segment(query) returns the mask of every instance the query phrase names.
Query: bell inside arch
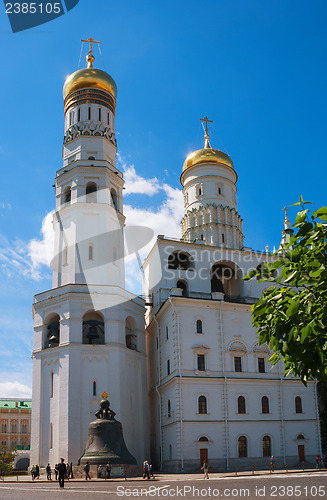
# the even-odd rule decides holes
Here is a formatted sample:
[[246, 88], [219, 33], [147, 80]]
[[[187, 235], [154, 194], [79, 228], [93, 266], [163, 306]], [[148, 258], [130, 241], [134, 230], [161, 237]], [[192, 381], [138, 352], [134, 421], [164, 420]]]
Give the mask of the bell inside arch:
[[95, 341], [99, 339], [99, 336], [96, 325], [91, 325], [87, 334], [87, 338], [88, 338], [90, 343], [94, 343], [92, 342]]
[[53, 322], [47, 326], [48, 331], [48, 335], [49, 344], [52, 346], [58, 345], [59, 343], [59, 322]]

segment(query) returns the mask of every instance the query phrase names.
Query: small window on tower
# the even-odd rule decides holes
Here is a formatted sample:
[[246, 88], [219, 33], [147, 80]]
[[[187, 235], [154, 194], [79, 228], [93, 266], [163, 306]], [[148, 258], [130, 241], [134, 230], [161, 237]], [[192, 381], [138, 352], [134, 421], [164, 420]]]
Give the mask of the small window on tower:
[[223, 195], [223, 185], [221, 184], [217, 184], [217, 194], [221, 196]]
[[166, 327], [166, 338], [168, 341], [169, 337], [169, 329], [167, 325]]
[[81, 111], [79, 107], [78, 109], [78, 122], [79, 122], [81, 118], [81, 114], [80, 111]]
[[88, 120], [91, 120], [91, 107], [88, 107]]
[[99, 120], [100, 122], [102, 118], [101, 109], [102, 108], [99, 108]]
[[73, 125], [72, 124], [72, 111], [69, 115], [69, 126]]
[[225, 236], [223, 232], [222, 235], [222, 243], [225, 243]]
[[93, 396], [96, 396], [97, 394], [96, 381], [93, 381]]
[[110, 115], [108, 111], [107, 120], [108, 125], [110, 125]]
[[196, 196], [198, 197], [202, 196], [204, 192], [203, 187], [203, 186], [204, 185], [200, 184], [196, 186]]
[[168, 358], [167, 363], [167, 375], [171, 374], [170, 373], [170, 361]]
[[170, 400], [168, 400], [168, 404], [167, 413], [168, 415], [166, 416], [171, 417], [171, 404]]

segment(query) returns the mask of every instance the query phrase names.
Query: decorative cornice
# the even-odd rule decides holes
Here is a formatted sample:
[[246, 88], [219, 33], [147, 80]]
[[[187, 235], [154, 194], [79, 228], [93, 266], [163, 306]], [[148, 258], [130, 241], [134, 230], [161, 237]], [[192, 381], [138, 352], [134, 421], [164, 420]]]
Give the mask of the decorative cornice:
[[103, 123], [99, 122], [87, 121], [89, 122], [79, 122], [69, 127], [66, 131], [64, 137], [64, 144], [68, 143], [78, 137], [83, 136], [97, 136], [104, 137], [116, 147], [117, 147], [117, 144], [114, 133], [109, 126], [104, 125]]

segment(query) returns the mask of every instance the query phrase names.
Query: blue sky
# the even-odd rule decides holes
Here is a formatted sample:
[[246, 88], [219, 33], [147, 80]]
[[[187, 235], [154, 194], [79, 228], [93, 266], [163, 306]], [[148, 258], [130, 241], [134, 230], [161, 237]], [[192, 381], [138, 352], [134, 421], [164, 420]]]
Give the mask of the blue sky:
[[[203, 135], [199, 118], [206, 115], [214, 122], [210, 132], [212, 146], [226, 151], [233, 159], [238, 176], [238, 210], [244, 221], [245, 245], [259, 250], [279, 244], [283, 227], [283, 207], [297, 201], [301, 194], [318, 207], [326, 204], [325, 144], [326, 140], [326, 101], [327, 5], [325, 1], [208, 0], [205, 4], [192, 0], [175, 2], [139, 1], [80, 0], [79, 5], [58, 19], [28, 31], [12, 34], [8, 20], [2, 9], [0, 16], [0, 36], [2, 51], [0, 160], [3, 174], [0, 187], [0, 396], [28, 396], [31, 385], [31, 356], [33, 337], [31, 307], [34, 294], [51, 287], [51, 272], [44, 263], [49, 244], [49, 215], [41, 233], [42, 221], [54, 207], [54, 177], [62, 162], [63, 116], [62, 87], [66, 76], [78, 68], [82, 39], [91, 36], [101, 41], [101, 55], [96, 51], [95, 65], [109, 72], [118, 85], [116, 128], [121, 167], [126, 170], [126, 214], [132, 222], [134, 217], [148, 219], [157, 232], [178, 237], [178, 222], [181, 217], [179, 177], [186, 154], [203, 146]], [[84, 67], [87, 48], [85, 43], [80, 66]], [[134, 276], [129, 276], [128, 285], [134, 287]]]

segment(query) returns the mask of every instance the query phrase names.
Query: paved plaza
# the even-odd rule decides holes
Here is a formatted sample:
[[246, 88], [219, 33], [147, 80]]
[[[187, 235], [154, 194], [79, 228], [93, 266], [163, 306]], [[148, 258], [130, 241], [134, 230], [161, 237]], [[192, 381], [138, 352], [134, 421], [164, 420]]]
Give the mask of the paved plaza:
[[72, 500], [97, 500], [125, 498], [183, 498], [187, 499], [200, 498], [238, 499], [245, 498], [252, 500], [260, 498], [270, 499], [281, 498], [308, 500], [312, 500], [316, 498], [327, 498], [327, 471], [306, 470], [308, 471], [277, 472], [268, 475], [266, 471], [256, 472], [254, 475], [250, 472], [239, 474], [211, 474], [208, 480], [204, 480], [202, 475], [196, 474], [175, 475], [171, 474], [160, 474], [153, 480], [148, 481], [141, 478], [135, 478], [126, 480], [114, 479], [108, 481], [95, 479], [87, 482], [83, 480], [70, 480], [65, 482], [65, 489], [60, 489], [57, 481], [47, 481], [43, 478], [33, 481], [25, 476], [18, 479], [8, 478], [0, 482], [0, 496], [1, 500], [55, 500], [65, 498]]

